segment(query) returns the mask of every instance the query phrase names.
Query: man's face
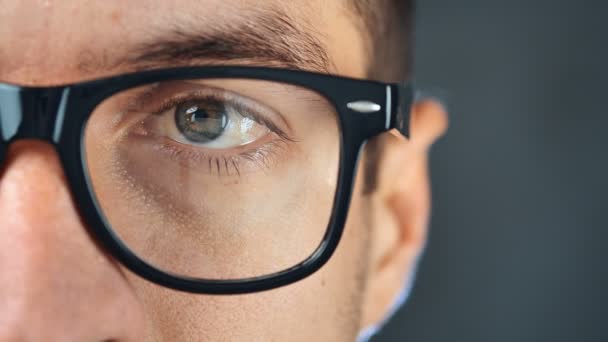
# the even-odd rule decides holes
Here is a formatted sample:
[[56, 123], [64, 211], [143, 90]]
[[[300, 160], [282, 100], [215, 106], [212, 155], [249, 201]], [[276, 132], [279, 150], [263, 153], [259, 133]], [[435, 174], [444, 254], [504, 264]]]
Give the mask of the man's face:
[[[13, 144], [3, 167], [0, 182], [0, 214], [2, 218], [0, 246], [0, 340], [71, 340], [78, 341], [159, 340], [176, 341], [227, 340], [292, 341], [298, 340], [346, 341], [355, 339], [359, 331], [383, 316], [371, 301], [391, 301], [396, 294], [392, 287], [374, 295], [378, 285], [370, 284], [370, 269], [380, 265], [400, 238], [381, 238], [386, 248], [373, 247], [373, 226], [379, 222], [390, 226], [405, 226], [398, 214], [395, 222], [376, 218], [374, 208], [383, 216], [404, 198], [390, 198], [391, 206], [363, 194], [361, 177], [357, 178], [347, 224], [339, 246], [329, 263], [310, 277], [285, 287], [256, 294], [225, 296], [197, 295], [170, 290], [153, 284], [129, 272], [112, 259], [90, 235], [73, 202], [56, 155], [50, 146], [39, 142], [25, 141]], [[22, 85], [44, 86], [75, 82], [149, 68], [213, 64], [286, 66], [283, 60], [275, 60], [260, 51], [261, 58], [256, 58], [256, 42], [241, 51], [243, 55], [200, 59], [176, 58], [138, 64], [131, 56], [178, 32], [186, 32], [209, 36], [218, 34], [243, 33], [249, 27], [255, 30], [277, 18], [287, 18], [292, 26], [306, 33], [323, 48], [326, 60], [302, 50], [301, 57], [290, 66], [364, 79], [368, 63], [365, 40], [347, 2], [337, 1], [151, 0], [143, 1], [97, 1], [3, 0], [0, 4], [0, 81]], [[320, 213], [319, 218], [301, 219], [279, 215], [275, 225], [289, 225], [294, 232], [311, 230], [327, 217], [326, 202], [310, 200], [301, 206], [309, 213]], [[417, 237], [399, 265], [404, 269], [394, 287], [400, 287], [423, 239]], [[334, 192], [325, 175], [306, 179], [306, 186], [321, 194]], [[124, 190], [102, 194], [109, 206], [124, 207]], [[303, 191], [285, 184], [280, 186], [285, 202]], [[256, 219], [249, 216], [233, 218], [237, 222], [251, 220], [265, 225], [264, 213], [258, 213]], [[104, 155], [104, 145], [96, 144], [89, 149], [92, 155]], [[293, 49], [302, 45], [301, 37], [293, 35]], [[388, 236], [402, 236], [401, 229], [395, 228]], [[327, 150], [308, 156], [313, 162]], [[414, 206], [421, 216], [426, 218], [426, 210]], [[392, 188], [380, 181], [380, 187]], [[162, 219], [148, 216], [149, 221]]]

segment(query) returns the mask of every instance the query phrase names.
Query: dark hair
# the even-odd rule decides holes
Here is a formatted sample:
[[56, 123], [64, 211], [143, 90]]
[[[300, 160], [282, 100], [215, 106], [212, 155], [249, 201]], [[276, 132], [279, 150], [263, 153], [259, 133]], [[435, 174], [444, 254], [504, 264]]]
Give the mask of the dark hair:
[[413, 56], [412, 52], [414, 43], [413, 36], [414, 0], [350, 0], [353, 4], [354, 11], [361, 21], [362, 34], [367, 35], [366, 44], [369, 60], [368, 78], [387, 82], [396, 82], [404, 80], [410, 76]]

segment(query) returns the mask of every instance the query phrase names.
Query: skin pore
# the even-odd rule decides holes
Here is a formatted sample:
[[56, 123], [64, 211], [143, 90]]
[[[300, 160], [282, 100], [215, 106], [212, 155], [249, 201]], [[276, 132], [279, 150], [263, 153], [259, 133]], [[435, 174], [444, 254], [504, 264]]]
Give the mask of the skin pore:
[[[360, 166], [345, 232], [334, 256], [320, 271], [302, 281], [272, 291], [236, 296], [193, 295], [159, 287], [131, 274], [110, 257], [89, 235], [72, 199], [57, 156], [50, 145], [35, 141], [21, 141], [12, 145], [0, 171], [0, 270], [0, 341], [353, 341], [361, 330], [381, 322], [408, 279], [424, 243], [429, 212], [427, 153], [430, 146], [446, 130], [445, 110], [432, 100], [416, 104], [412, 114], [412, 137], [408, 140], [388, 132], [376, 138], [382, 154], [377, 159], [377, 178], [374, 189], [363, 195], [363, 169]], [[346, 2], [317, 0], [309, 1], [184, 0], [104, 1], [1, 0], [0, 5], [0, 81], [20, 85], [43, 86], [75, 82], [142, 69], [186, 65], [225, 64], [283, 66], [365, 79], [368, 62], [363, 36]], [[324, 218], [324, 201], [308, 202], [306, 212], [323, 214], [311, 220], [299, 219], [290, 225], [302, 232]], [[286, 21], [284, 41], [270, 40], [277, 23], [266, 18], [274, 16]], [[299, 180], [323, 194], [321, 178]], [[284, 192], [285, 204], [297, 198], [297, 188]], [[253, 43], [235, 48], [234, 37], [244, 37]], [[92, 154], [103, 155], [105, 146], [92, 142]], [[255, 211], [235, 220], [242, 221], [256, 215]], [[109, 204], [117, 192], [105, 194]], [[279, 222], [289, 222], [292, 218], [284, 215]], [[265, 36], [275, 45], [263, 45]], [[160, 51], [154, 48], [161, 45], [170, 48]], [[369, 158], [364, 152], [361, 165]], [[319, 160], [313, 153], [307, 158]], [[277, 190], [286, 186], [275, 183]], [[208, 44], [221, 39], [222, 44]], [[191, 48], [198, 42], [201, 49]]]

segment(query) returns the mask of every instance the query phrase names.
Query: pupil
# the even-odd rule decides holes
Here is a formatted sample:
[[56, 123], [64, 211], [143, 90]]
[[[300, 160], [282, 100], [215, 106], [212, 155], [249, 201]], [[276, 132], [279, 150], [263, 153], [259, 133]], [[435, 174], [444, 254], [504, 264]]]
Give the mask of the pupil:
[[190, 141], [204, 143], [216, 139], [222, 135], [228, 123], [228, 118], [224, 104], [216, 102], [196, 102], [190, 101], [176, 106], [175, 113], [175, 119], [178, 130]]

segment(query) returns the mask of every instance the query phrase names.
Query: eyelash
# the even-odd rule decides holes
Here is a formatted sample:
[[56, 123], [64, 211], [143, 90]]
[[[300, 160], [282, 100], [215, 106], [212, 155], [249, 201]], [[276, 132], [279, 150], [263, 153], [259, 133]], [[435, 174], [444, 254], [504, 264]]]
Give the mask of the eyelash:
[[[189, 165], [193, 163], [197, 166], [206, 165], [210, 173], [217, 173], [219, 177], [224, 173], [230, 176], [237, 175], [242, 176], [241, 167], [243, 162], [252, 162], [263, 166], [267, 169], [271, 167], [272, 158], [277, 156], [279, 151], [286, 149], [287, 145], [284, 140], [279, 139], [267, 143], [255, 149], [228, 156], [224, 155], [219, 156], [206, 154], [200, 151], [194, 151], [193, 148], [186, 145], [178, 146], [174, 141], [168, 141], [157, 143], [156, 148], [166, 153], [172, 158], [183, 164]], [[229, 171], [234, 169], [234, 172]]]

